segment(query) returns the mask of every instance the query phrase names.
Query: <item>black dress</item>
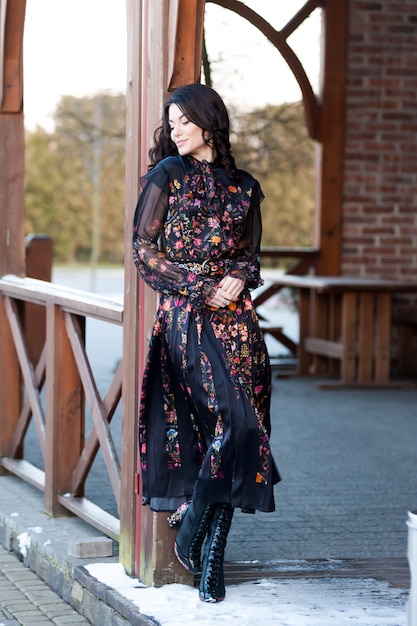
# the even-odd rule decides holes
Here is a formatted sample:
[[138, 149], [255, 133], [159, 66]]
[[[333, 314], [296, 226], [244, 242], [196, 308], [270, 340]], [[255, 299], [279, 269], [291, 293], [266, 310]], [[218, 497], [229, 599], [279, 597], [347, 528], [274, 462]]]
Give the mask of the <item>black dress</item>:
[[[260, 205], [263, 195], [258, 182], [246, 172], [239, 170], [239, 180], [230, 179], [220, 162], [209, 163], [189, 157], [174, 156], [165, 159], [141, 179], [143, 188], [135, 211], [133, 241], [133, 257], [140, 275], [160, 296], [143, 380], [139, 421], [139, 434], [143, 495], [154, 510], [172, 510], [192, 495], [204, 503], [226, 502], [247, 511], [274, 511], [273, 487], [280, 479], [269, 447], [271, 379], [269, 359], [249, 290], [261, 284], [259, 269], [259, 255], [261, 231]], [[206, 303], [225, 274], [245, 279], [247, 287], [237, 302], [220, 309], [210, 308]]]

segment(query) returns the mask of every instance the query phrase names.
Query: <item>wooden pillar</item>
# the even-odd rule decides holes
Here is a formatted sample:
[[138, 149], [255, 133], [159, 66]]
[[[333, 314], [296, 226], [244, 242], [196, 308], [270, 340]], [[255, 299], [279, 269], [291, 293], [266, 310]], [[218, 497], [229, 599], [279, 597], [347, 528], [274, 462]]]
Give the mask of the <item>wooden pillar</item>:
[[[145, 360], [156, 306], [156, 295], [138, 277], [132, 260], [131, 237], [133, 215], [140, 188], [140, 176], [146, 172], [148, 161], [148, 150], [152, 143], [154, 131], [160, 122], [165, 98], [171, 78], [175, 73], [180, 85], [196, 79], [196, 43], [202, 39], [202, 22], [197, 20], [195, 11], [190, 14], [181, 10], [183, 3], [166, 0], [127, 0], [128, 56], [126, 175], [126, 214], [124, 353], [123, 395], [122, 498], [121, 511], [120, 558], [128, 573], [135, 573], [145, 584], [159, 586], [169, 582], [186, 582], [193, 585], [193, 578], [178, 563], [173, 552], [174, 532], [167, 527], [166, 513], [155, 514], [147, 507], [141, 507], [140, 468], [137, 464], [137, 430], [138, 401]], [[169, 69], [169, 33], [179, 29], [190, 40], [184, 43], [187, 52], [179, 56], [174, 54], [171, 73]], [[202, 20], [203, 0], [198, 0], [199, 14]], [[187, 30], [181, 20], [191, 20], [191, 28]], [[132, 497], [136, 485], [136, 498]], [[190, 63], [193, 70], [189, 75]], [[179, 59], [182, 66], [178, 70]]]
[[316, 263], [316, 272], [320, 275], [340, 275], [341, 269], [343, 176], [343, 162], [345, 111], [344, 101], [346, 77], [346, 52], [348, 5], [348, 0], [334, 0], [325, 4], [324, 17], [324, 33], [322, 101], [321, 142], [318, 148], [319, 170], [318, 189], [318, 204], [315, 245], [320, 246], [320, 255]]
[[23, 114], [10, 114], [0, 113], [0, 246], [0, 275], [13, 274], [24, 276], [25, 270], [24, 225], [24, 137]]
[[11, 273], [23, 276], [25, 269], [24, 238], [24, 146], [23, 101], [23, 72], [22, 49], [25, 8], [25, 0], [0, 0], [0, 165], [0, 276]]

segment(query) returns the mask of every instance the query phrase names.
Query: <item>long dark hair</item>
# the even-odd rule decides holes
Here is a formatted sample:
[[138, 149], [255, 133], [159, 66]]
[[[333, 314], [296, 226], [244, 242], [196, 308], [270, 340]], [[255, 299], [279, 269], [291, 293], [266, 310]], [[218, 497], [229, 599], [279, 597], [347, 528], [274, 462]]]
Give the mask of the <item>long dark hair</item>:
[[231, 150], [229, 135], [229, 116], [223, 101], [217, 92], [208, 86], [198, 83], [194, 83], [177, 88], [170, 96], [165, 103], [162, 122], [161, 126], [154, 132], [154, 145], [149, 151], [150, 164], [149, 169], [151, 169], [166, 156], [178, 155], [178, 151], [175, 144], [172, 140], [170, 127], [168, 122], [169, 116], [169, 108], [171, 104], [176, 104], [188, 120], [200, 127], [208, 135], [209, 139], [205, 139], [206, 143], [215, 149], [218, 158], [220, 158], [228, 174], [232, 177], [236, 178], [236, 165]]

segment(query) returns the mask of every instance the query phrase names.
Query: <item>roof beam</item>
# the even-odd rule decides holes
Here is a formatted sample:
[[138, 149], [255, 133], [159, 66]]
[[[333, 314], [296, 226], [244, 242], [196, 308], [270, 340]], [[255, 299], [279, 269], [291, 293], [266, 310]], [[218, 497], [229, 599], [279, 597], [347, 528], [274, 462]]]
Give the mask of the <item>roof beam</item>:
[[168, 72], [169, 85], [168, 92], [182, 85], [199, 82], [201, 73], [204, 18], [205, 0], [175, 0], [170, 3], [169, 23]]

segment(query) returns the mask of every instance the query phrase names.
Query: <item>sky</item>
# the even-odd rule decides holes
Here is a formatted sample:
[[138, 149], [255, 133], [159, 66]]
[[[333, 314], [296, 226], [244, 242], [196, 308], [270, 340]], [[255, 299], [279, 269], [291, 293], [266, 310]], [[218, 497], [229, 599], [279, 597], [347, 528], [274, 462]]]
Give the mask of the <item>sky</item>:
[[[124, 93], [126, 85], [126, 17], [124, 0], [27, 0], [24, 40], [24, 97], [25, 125], [30, 131], [39, 125], [49, 130], [53, 127], [52, 118], [56, 106], [62, 95], [89, 96], [102, 91]], [[293, 76], [273, 46], [245, 20], [215, 4], [207, 2], [205, 18], [207, 45], [213, 68], [213, 85], [223, 97], [226, 103], [249, 109], [254, 107], [300, 99], [300, 90]], [[317, 11], [287, 40], [300, 57], [315, 89], [317, 91], [319, 67], [319, 12]], [[304, 0], [245, 0], [246, 4], [258, 12], [277, 29], [282, 28], [294, 12], [304, 4]]]
[[339, 578], [305, 579], [263, 579], [226, 587], [226, 599], [218, 604], [207, 604], [199, 601], [197, 588], [178, 584], [166, 585], [160, 588], [146, 588], [138, 580], [125, 575], [122, 564], [109, 564], [98, 563], [85, 566], [90, 574], [106, 585], [114, 589], [137, 606], [142, 614], [155, 618], [161, 626], [182, 626], [186, 623], [201, 626], [218, 626], [222, 624], [241, 626], [351, 626], [407, 626], [407, 591], [390, 588], [387, 583], [371, 579], [359, 580]]

